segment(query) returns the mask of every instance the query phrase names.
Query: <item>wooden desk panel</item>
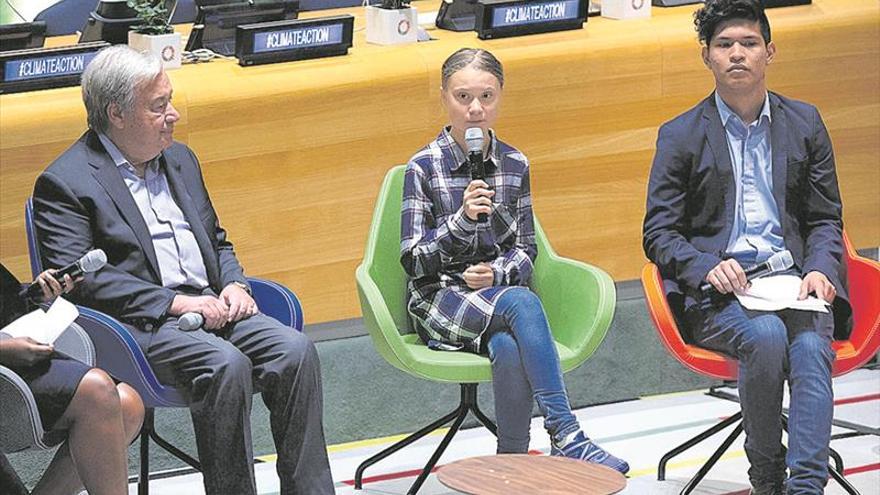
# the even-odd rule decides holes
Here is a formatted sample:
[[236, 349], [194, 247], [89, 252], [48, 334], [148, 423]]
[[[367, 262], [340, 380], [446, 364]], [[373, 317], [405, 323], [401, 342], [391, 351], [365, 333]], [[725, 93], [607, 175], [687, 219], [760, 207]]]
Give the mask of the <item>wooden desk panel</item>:
[[[440, 64], [461, 45], [490, 48], [505, 63], [506, 79], [503, 111], [497, 127], [500, 136], [526, 153], [531, 162], [535, 208], [557, 250], [563, 255], [591, 261], [609, 271], [617, 280], [636, 279], [643, 261], [641, 234], [647, 176], [659, 125], [695, 104], [712, 90], [712, 76], [702, 64], [691, 18], [695, 5], [670, 9], [655, 9], [652, 19], [625, 21], [591, 18], [583, 30], [480, 42], [474, 34], [430, 30], [436, 41], [400, 47], [366, 45], [363, 30], [357, 31], [351, 53], [344, 57], [244, 68], [228, 60], [190, 66], [170, 73], [175, 89], [174, 103], [182, 115], [175, 137], [191, 146], [200, 157], [210, 193], [247, 272], [285, 283], [301, 296], [309, 324], [359, 316], [353, 273], [360, 260], [379, 184], [388, 168], [403, 161], [436, 135], [445, 118], [440, 102]], [[814, 0], [813, 5], [769, 10], [778, 55], [768, 74], [770, 88], [819, 106], [835, 145], [848, 232], [857, 247], [880, 246], [880, 31], [880, 5], [874, 0]], [[22, 206], [39, 172], [86, 129], [78, 87], [0, 96], [0, 259], [21, 278], [29, 278]], [[416, 2], [425, 11], [435, 8], [432, 2]], [[357, 8], [356, 31], [365, 24]]]

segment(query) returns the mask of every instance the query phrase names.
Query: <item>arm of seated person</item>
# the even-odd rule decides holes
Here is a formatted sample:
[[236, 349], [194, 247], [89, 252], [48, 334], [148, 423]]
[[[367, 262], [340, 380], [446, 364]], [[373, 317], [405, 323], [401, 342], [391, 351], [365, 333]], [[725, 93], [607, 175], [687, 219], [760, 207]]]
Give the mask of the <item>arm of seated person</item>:
[[63, 293], [68, 293], [72, 291], [76, 285], [76, 281], [67, 274], [64, 275], [62, 281], [59, 282], [54, 276], [56, 269], [48, 269], [39, 274], [35, 281], [40, 285], [43, 295], [43, 300], [46, 301], [53, 299]]
[[403, 208], [401, 215], [401, 263], [409, 276], [414, 277], [435, 276], [442, 271], [449, 260], [473, 248], [479, 213], [491, 213], [491, 196], [495, 192], [487, 192], [484, 181], [472, 181], [468, 187], [459, 210], [446, 216], [444, 222], [435, 218], [430, 182], [418, 166], [411, 162], [408, 166], [404, 177]]
[[534, 271], [534, 262], [537, 256], [536, 239], [530, 189], [530, 175], [527, 171], [523, 176], [520, 189], [520, 193], [516, 203], [516, 221], [515, 242], [490, 263], [495, 273], [494, 285], [505, 286], [527, 286]]
[[250, 317], [254, 315], [258, 312], [257, 304], [253, 298], [243, 287], [236, 283], [230, 283], [220, 292], [220, 298], [228, 307], [228, 320], [231, 322], [236, 322]]
[[472, 265], [465, 269], [462, 276], [467, 285], [470, 289], [477, 290], [488, 287], [493, 286], [495, 279], [495, 273], [491, 265], [486, 262], [476, 264]]
[[826, 276], [822, 272], [816, 271], [811, 271], [803, 278], [798, 299], [803, 300], [807, 298], [809, 294], [813, 293], [819, 298], [831, 304], [836, 297], [836, 289]]
[[32, 366], [44, 360], [49, 358], [54, 350], [54, 346], [47, 344], [41, 344], [29, 337], [17, 337], [13, 338], [0, 333], [0, 364], [13, 368]]
[[[55, 350], [51, 344], [41, 344], [29, 337], [12, 337], [0, 332], [0, 364], [15, 368], [31, 366], [49, 358]], [[62, 293], [68, 292], [74, 288], [75, 282], [69, 275], [65, 275], [61, 283], [54, 276], [55, 270], [49, 269], [39, 274], [36, 281], [40, 286], [45, 300], [53, 299]]]
[[187, 313], [200, 313], [204, 318], [204, 328], [208, 330], [218, 329], [229, 323], [233, 323], [250, 317], [259, 312], [256, 303], [250, 294], [237, 284], [231, 283], [224, 288], [219, 297], [215, 297], [211, 295], [191, 296], [180, 294], [175, 296], [167, 313], [172, 316], [180, 316]]
[[207, 330], [215, 330], [221, 328], [229, 322], [229, 307], [222, 299], [212, 295], [190, 296], [177, 293], [174, 297], [167, 313], [172, 316], [180, 316], [187, 313], [196, 313], [201, 314], [204, 318], [204, 328]]

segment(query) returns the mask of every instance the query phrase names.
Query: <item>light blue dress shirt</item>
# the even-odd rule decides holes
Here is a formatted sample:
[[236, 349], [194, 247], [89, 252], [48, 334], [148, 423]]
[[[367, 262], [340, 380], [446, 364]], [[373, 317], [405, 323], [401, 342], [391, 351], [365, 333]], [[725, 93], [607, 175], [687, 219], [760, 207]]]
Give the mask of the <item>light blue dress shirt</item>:
[[769, 95], [765, 95], [765, 101], [757, 120], [745, 126], [740, 118], [721, 98], [716, 91], [714, 96], [721, 120], [725, 129], [734, 177], [736, 191], [734, 220], [726, 251], [744, 267], [763, 262], [773, 254], [785, 249], [778, 209], [773, 194], [772, 157], [770, 128], [771, 122]]
[[208, 279], [203, 259], [190, 225], [174, 200], [165, 174], [160, 171], [158, 156], [150, 161], [145, 170], [144, 178], [140, 178], [133, 167], [127, 160], [115, 144], [105, 134], [99, 134], [99, 138], [114, 162], [133, 197], [149, 230], [156, 255], [164, 288], [173, 288], [184, 285], [199, 289], [208, 287]]

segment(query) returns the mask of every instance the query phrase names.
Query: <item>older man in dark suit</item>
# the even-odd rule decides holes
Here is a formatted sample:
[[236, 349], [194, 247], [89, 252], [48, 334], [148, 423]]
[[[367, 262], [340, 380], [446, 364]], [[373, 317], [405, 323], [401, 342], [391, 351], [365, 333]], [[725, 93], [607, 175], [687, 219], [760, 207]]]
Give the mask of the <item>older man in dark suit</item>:
[[[830, 345], [835, 335], [844, 339], [850, 329], [845, 267], [843, 263], [841, 204], [831, 143], [817, 108], [767, 91], [764, 72], [776, 53], [766, 15], [757, 0], [710, 0], [695, 15], [705, 65], [713, 72], [717, 90], [699, 104], [661, 127], [649, 183], [643, 241], [646, 254], [661, 270], [668, 296], [696, 344], [731, 355], [739, 360], [739, 389], [746, 434], [745, 448], [751, 466], [749, 474], [754, 494], [788, 494], [822, 493], [828, 476], [827, 466], [833, 403], [830, 375], [835, 354]], [[748, 286], [743, 267], [762, 262], [776, 252], [791, 250], [797, 274], [802, 277], [799, 298], [812, 294], [834, 305], [832, 313], [785, 310], [773, 312], [752, 311], [742, 307], [732, 293]], [[791, 390], [788, 452], [781, 446], [781, 406], [786, 376]], [[702, 283], [709, 282], [722, 297], [713, 297], [699, 291]], [[791, 473], [785, 483], [786, 465]]]
[[[171, 103], [172, 87], [157, 58], [116, 45], [99, 53], [84, 72], [82, 86], [90, 129], [39, 176], [34, 190], [35, 222], [44, 263], [50, 267], [62, 267], [92, 248], [102, 248], [109, 259], [105, 268], [86, 276], [72, 295], [75, 302], [105, 311], [131, 326], [131, 331], [162, 381], [187, 389], [207, 494], [256, 494], [249, 422], [253, 388], [260, 390], [270, 411], [271, 430], [279, 453], [277, 466], [282, 494], [330, 494], [333, 490], [322, 425], [322, 393], [318, 358], [314, 346], [305, 336], [258, 312], [234, 250], [219, 222], [205, 186], [196, 157], [189, 148], [171, 139], [179, 115]], [[191, 311], [204, 315], [204, 327], [187, 333], [178, 329], [177, 317]]]

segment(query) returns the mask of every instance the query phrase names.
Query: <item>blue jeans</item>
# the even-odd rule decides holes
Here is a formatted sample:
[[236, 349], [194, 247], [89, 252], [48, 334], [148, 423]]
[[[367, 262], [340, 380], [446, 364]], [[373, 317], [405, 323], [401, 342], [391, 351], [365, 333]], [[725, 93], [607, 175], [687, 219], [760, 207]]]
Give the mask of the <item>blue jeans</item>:
[[[828, 462], [833, 403], [831, 375], [835, 354], [831, 346], [834, 322], [831, 314], [792, 310], [761, 312], [744, 309], [733, 297], [716, 304], [705, 303], [688, 315], [692, 332], [698, 345], [730, 355], [739, 361], [738, 386], [746, 436], [745, 450], [750, 463], [749, 476], [752, 485], [758, 489], [784, 481], [786, 464], [790, 470], [787, 488], [788, 494], [822, 494], [828, 477]], [[788, 452], [786, 456], [781, 443], [782, 430], [781, 417], [784, 380], [788, 377], [790, 396]]]
[[486, 334], [488, 352], [492, 367], [496, 418], [498, 429], [498, 453], [523, 453], [528, 451], [532, 398], [536, 400], [545, 419], [543, 424], [551, 437], [561, 438], [579, 429], [579, 425], [571, 410], [563, 381], [559, 359], [543, 308], [537, 295], [525, 287], [512, 287], [499, 297]]

